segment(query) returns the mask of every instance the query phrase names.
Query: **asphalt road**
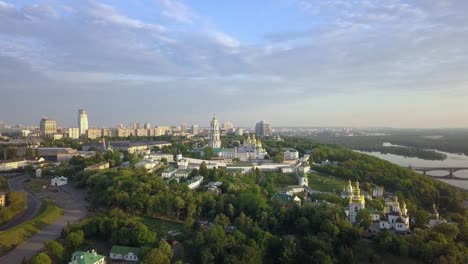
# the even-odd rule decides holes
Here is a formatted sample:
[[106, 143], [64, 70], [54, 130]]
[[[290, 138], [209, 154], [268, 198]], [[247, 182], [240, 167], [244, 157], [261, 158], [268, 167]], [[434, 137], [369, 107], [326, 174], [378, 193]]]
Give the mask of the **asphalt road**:
[[[14, 227], [25, 222], [30, 219], [34, 217], [39, 211], [41, 205], [41, 201], [34, 195], [28, 192], [27, 193], [27, 206], [25, 210], [24, 210], [7, 223], [1, 226], [0, 227], [0, 232]], [[22, 175], [22, 176], [11, 178], [8, 180], [10, 191], [26, 191], [24, 187], [24, 181], [30, 177], [27, 175]]]
[[84, 199], [85, 194], [65, 185], [59, 192], [55, 193], [51, 192], [47, 192], [48, 195], [55, 200], [60, 207], [64, 209], [64, 215], [55, 222], [47, 226], [24, 243], [11, 251], [6, 255], [0, 258], [0, 263], [21, 263], [24, 257], [28, 259], [34, 256], [37, 252], [43, 248], [43, 245], [46, 240], [54, 240], [59, 237], [60, 237], [62, 229], [66, 226], [68, 222], [75, 223], [86, 216], [87, 212], [86, 203]]

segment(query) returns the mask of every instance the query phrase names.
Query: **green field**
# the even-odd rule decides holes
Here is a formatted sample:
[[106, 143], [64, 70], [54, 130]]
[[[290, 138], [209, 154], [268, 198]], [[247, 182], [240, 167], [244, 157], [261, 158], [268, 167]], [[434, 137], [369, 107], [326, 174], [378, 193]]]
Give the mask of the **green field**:
[[146, 225], [149, 229], [156, 232], [159, 237], [167, 236], [169, 231], [173, 230], [176, 231], [182, 232], [184, 231], [184, 227], [182, 223], [174, 222], [171, 221], [154, 218], [146, 217], [135, 217], [135, 219], [141, 222]]
[[315, 173], [312, 173], [308, 174], [309, 182], [309, 187], [315, 190], [323, 191], [324, 192], [330, 192], [337, 193], [342, 191], [345, 186], [346, 186], [347, 182], [343, 180], [335, 178], [335, 177], [322, 174], [314, 172]]
[[47, 198], [41, 199], [42, 203], [41, 208], [37, 216], [22, 224], [11, 229], [4, 231], [0, 232], [0, 256], [4, 255], [11, 250], [17, 246], [23, 243], [28, 239], [37, 233], [42, 229], [48, 225], [54, 222], [58, 219], [63, 215], [63, 210], [57, 206], [55, 202]]

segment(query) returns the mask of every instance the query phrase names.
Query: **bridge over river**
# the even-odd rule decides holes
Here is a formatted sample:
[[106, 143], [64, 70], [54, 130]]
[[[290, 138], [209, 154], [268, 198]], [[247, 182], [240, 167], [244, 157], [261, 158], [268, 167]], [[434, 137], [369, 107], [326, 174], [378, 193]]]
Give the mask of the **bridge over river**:
[[[468, 167], [415, 167], [409, 166], [409, 168], [415, 171], [421, 172], [425, 175], [427, 175], [431, 177], [445, 179], [453, 179], [464, 180], [468, 180], [468, 178], [464, 178], [455, 176], [454, 174], [456, 171], [467, 170], [468, 170]], [[448, 173], [447, 175], [443, 176], [437, 176], [426, 173], [431, 171], [447, 171]]]

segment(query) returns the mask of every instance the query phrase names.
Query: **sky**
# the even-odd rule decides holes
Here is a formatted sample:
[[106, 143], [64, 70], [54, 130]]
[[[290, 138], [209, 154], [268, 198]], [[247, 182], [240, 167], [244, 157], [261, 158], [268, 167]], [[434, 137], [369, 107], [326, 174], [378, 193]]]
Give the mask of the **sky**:
[[225, 1], [199, 0], [138, 0], [116, 1], [103, 0], [75, 1], [12, 1], [0, 0], [0, 121], [16, 124], [38, 124], [42, 117], [55, 118], [60, 126], [76, 126], [77, 111], [82, 108], [88, 111], [90, 126], [114, 126], [136, 121], [156, 125], [198, 124], [206, 127], [215, 113], [221, 122], [230, 120], [235, 125], [253, 127], [258, 120], [266, 120], [274, 126], [378, 126], [401, 127], [468, 127], [468, 0], [247, 0]]

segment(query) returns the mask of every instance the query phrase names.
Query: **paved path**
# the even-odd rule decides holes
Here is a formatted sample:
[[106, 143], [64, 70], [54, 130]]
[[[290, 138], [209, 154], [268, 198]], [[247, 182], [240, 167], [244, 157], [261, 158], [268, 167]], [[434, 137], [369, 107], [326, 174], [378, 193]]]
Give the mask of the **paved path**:
[[29, 175], [21, 175], [23, 176], [8, 179], [9, 187], [11, 191], [27, 191], [27, 205], [26, 209], [21, 212], [17, 215], [11, 220], [7, 223], [1, 226], [0, 227], [0, 232], [14, 227], [21, 224], [34, 217], [40, 211], [41, 201], [36, 196], [25, 189], [24, 184], [24, 180], [29, 179]]
[[86, 204], [84, 201], [84, 195], [72, 188], [65, 187], [57, 193], [49, 192], [48, 193], [58, 204], [64, 210], [64, 214], [62, 217], [52, 224], [47, 226], [38, 233], [21, 245], [17, 247], [4, 256], [0, 258], [0, 263], [20, 263], [25, 256], [28, 260], [40, 250], [43, 248], [43, 243], [47, 240], [53, 240], [60, 237], [62, 229], [66, 226], [68, 222], [74, 223], [85, 217], [87, 213]]

